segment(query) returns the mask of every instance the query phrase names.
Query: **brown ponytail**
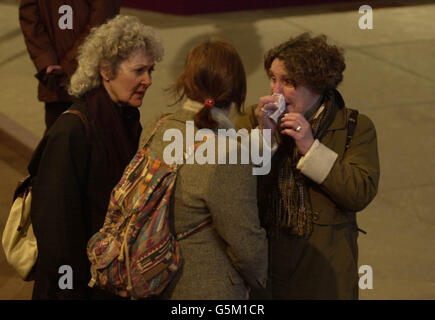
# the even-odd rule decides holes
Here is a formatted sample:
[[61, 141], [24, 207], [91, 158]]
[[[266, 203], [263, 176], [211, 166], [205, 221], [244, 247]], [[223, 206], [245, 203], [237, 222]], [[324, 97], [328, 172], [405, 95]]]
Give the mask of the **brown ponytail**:
[[214, 104], [212, 108], [229, 108], [233, 102], [239, 112], [246, 98], [246, 74], [240, 57], [234, 47], [230, 44], [221, 40], [208, 40], [193, 48], [188, 55], [184, 71], [177, 80], [173, 90], [176, 96], [178, 96], [177, 102], [181, 101], [185, 95], [189, 99], [205, 104], [204, 106], [194, 117], [195, 125], [199, 128], [216, 128], [217, 122], [212, 118], [210, 105], [206, 105], [207, 99], [213, 99]]
[[216, 127], [218, 123], [214, 120], [211, 113], [211, 108], [215, 107], [215, 103], [214, 99], [206, 99], [204, 103], [204, 107], [195, 115], [194, 119], [195, 125], [199, 128], [207, 128], [212, 129]]
[[212, 129], [216, 127], [217, 123], [213, 118], [211, 114], [211, 110], [208, 106], [204, 106], [194, 117], [194, 122], [197, 128], [207, 128]]

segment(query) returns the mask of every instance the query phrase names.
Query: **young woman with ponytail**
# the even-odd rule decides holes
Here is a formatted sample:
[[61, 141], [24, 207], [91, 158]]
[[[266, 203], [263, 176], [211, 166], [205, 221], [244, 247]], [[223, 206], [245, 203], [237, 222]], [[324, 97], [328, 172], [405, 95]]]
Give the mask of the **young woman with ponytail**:
[[[176, 233], [185, 232], [211, 215], [213, 223], [204, 229], [180, 241], [184, 262], [183, 268], [162, 294], [163, 299], [248, 299], [249, 288], [264, 288], [267, 275], [267, 242], [265, 231], [261, 228], [258, 216], [256, 192], [256, 177], [252, 175], [252, 165], [215, 164], [184, 164], [178, 172], [172, 207], [173, 228]], [[194, 122], [194, 130], [209, 128], [216, 139], [219, 134], [218, 129], [234, 128], [228, 116], [232, 105], [239, 111], [244, 102], [246, 94], [246, 76], [240, 57], [232, 45], [220, 40], [210, 40], [200, 44], [191, 50], [187, 58], [185, 68], [173, 88], [178, 102], [183, 101], [183, 107], [178, 111], [168, 116], [156, 132], [148, 147], [162, 160], [165, 147], [174, 142], [166, 141], [163, 137], [168, 129], [178, 129], [186, 138], [187, 124]], [[155, 126], [155, 121], [144, 127], [144, 136], [148, 137]], [[183, 144], [183, 150], [189, 148]]]

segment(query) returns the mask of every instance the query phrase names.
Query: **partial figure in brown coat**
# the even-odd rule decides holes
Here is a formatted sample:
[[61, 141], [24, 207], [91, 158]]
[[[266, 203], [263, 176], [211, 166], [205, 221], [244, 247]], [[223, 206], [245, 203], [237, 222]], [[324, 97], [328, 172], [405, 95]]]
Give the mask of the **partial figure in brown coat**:
[[[257, 105], [251, 107], [236, 123], [236, 127], [252, 128], [258, 125], [261, 130], [269, 129], [274, 132], [275, 142], [271, 145], [273, 154], [271, 173], [259, 178], [258, 194], [260, 215], [269, 235], [269, 268], [268, 295], [274, 299], [358, 299], [358, 257], [356, 212], [365, 208], [377, 194], [379, 175], [379, 162], [375, 127], [368, 117], [345, 107], [345, 103], [336, 88], [342, 80], [345, 67], [342, 51], [334, 45], [329, 45], [325, 36], [312, 37], [308, 34], [302, 34], [266, 52], [264, 67], [270, 79], [270, 95], [261, 97]], [[268, 116], [269, 110], [276, 110], [278, 98], [272, 94], [282, 94], [285, 101], [284, 111], [277, 123]]]
[[77, 68], [76, 60], [78, 49], [92, 28], [98, 26], [119, 13], [121, 4], [121, 0], [76, 0], [72, 1], [56, 0], [21, 0], [19, 8], [19, 18], [21, 27], [30, 56], [37, 70], [36, 76], [39, 80], [38, 91], [38, 99], [45, 103], [45, 115], [46, 131], [50, 128], [59, 115], [71, 106], [72, 98], [68, 94], [65, 87], [68, 80]]

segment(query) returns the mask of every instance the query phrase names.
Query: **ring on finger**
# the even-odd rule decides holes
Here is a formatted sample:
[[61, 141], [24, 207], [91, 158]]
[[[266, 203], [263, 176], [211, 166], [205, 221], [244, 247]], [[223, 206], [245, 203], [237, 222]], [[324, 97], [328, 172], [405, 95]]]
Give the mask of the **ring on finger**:
[[295, 130], [296, 132], [300, 132], [302, 128], [301, 125], [300, 126], [299, 124]]

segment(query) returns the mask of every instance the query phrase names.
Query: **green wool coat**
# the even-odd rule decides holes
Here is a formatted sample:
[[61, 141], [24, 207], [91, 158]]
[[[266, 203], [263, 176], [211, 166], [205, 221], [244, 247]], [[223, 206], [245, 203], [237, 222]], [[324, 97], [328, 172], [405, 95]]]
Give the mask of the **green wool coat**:
[[[320, 185], [307, 179], [314, 213], [313, 220], [313, 232], [307, 240], [278, 227], [268, 227], [269, 245], [269, 273], [268, 290], [264, 292], [257, 292], [257, 297], [280, 299], [358, 299], [358, 258], [356, 212], [363, 210], [373, 199], [377, 192], [380, 172], [376, 133], [373, 123], [367, 116], [359, 114], [352, 141], [345, 153], [345, 148], [350, 110], [344, 107], [338, 113], [320, 142], [337, 153], [338, 157], [325, 180]], [[250, 107], [237, 119], [235, 128], [255, 128], [258, 124], [254, 113], [256, 105]], [[258, 200], [261, 205], [262, 199], [258, 194]]]

